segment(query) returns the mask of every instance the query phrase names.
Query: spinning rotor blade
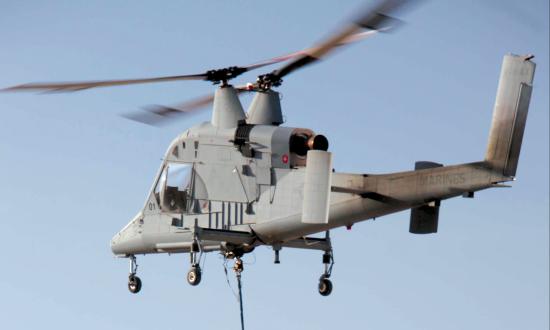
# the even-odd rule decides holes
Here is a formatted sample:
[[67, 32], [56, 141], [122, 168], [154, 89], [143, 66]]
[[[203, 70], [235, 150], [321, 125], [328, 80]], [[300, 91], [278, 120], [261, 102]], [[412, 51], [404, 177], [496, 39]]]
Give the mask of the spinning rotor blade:
[[[171, 119], [178, 116], [183, 116], [197, 110], [201, 110], [211, 105], [214, 100], [214, 94], [210, 94], [172, 106], [168, 106], [156, 105], [145, 108], [142, 112], [134, 112], [122, 115], [125, 118], [150, 125], [159, 126]], [[314, 48], [310, 48], [274, 58], [269, 60], [257, 63], [249, 66], [250, 70], [258, 68], [267, 65], [287, 60], [308, 54], [312, 52]], [[375, 30], [370, 30], [357, 33], [348, 36], [336, 46], [342, 46], [368, 38], [379, 32]], [[249, 84], [235, 87], [238, 94], [246, 92], [252, 92], [258, 90], [258, 84]]]
[[205, 74], [197, 74], [195, 75], [189, 75], [173, 76], [159, 77], [139, 79], [119, 80], [95, 81], [72, 82], [52, 83], [31, 83], [19, 85], [3, 89], [1, 91], [11, 92], [12, 91], [36, 91], [59, 92], [73, 92], [93, 88], [102, 87], [119, 86], [137, 84], [171, 81], [184, 80], [205, 80], [206, 76]]
[[228, 80], [236, 77], [246, 72], [262, 67], [285, 61], [302, 55], [304, 51], [300, 51], [276, 57], [249, 65], [241, 67], [237, 66], [220, 69], [212, 70], [199, 74], [171, 76], [157, 77], [139, 79], [117, 80], [93, 81], [72, 82], [50, 83], [31, 83], [14, 86], [0, 90], [5, 92], [32, 91], [59, 92], [73, 92], [92, 88], [131, 85], [138, 84], [162, 82], [186, 80], [198, 80], [211, 81], [217, 83], [224, 80]]
[[[55, 92], [74, 92], [93, 88], [131, 85], [138, 84], [164, 82], [186, 80], [198, 80], [218, 82], [225, 79], [228, 80], [246, 72], [266, 66], [286, 61], [298, 57], [303, 58], [319, 52], [316, 48], [310, 48], [283, 55], [242, 67], [230, 67], [222, 69], [211, 70], [201, 74], [170, 76], [137, 79], [117, 80], [93, 81], [71, 82], [49, 83], [30, 83], [9, 87], [4, 89], [0, 89], [1, 92], [30, 92], [34, 91]], [[341, 46], [367, 38], [378, 31], [367, 31], [360, 33], [350, 34], [338, 41], [333, 47]]]
[[[160, 126], [176, 116], [183, 116], [188, 115], [198, 110], [201, 110], [212, 104], [214, 100], [214, 94], [210, 94], [172, 106], [153, 105], [145, 108], [140, 112], [134, 112], [122, 115], [124, 117], [135, 121], [154, 126]], [[253, 85], [237, 86], [235, 88], [238, 94], [255, 91]]]
[[[249, 71], [280, 62], [290, 61], [289, 63], [270, 73], [259, 76], [256, 83], [244, 86], [236, 87], [238, 93], [267, 90], [274, 86], [280, 85], [283, 77], [300, 68], [322, 59], [335, 49], [366, 38], [380, 32], [386, 31], [397, 26], [400, 21], [387, 15], [403, 7], [415, 0], [380, 0], [369, 10], [363, 10], [357, 18], [349, 22], [339, 30], [328, 38], [312, 47], [245, 66], [235, 66], [207, 71], [199, 74], [157, 77], [138, 79], [52, 83], [33, 83], [18, 85], [0, 90], [6, 92], [24, 91], [73, 92], [91, 88], [186, 80], [201, 80], [224, 84], [229, 80]], [[162, 124], [165, 120], [181, 114], [188, 114], [194, 111], [208, 106], [213, 103], [214, 95], [212, 94], [170, 107], [162, 106], [155, 106], [147, 108], [145, 112], [128, 114], [124, 117], [148, 124], [155, 125]]]
[[332, 51], [340, 46], [347, 44], [353, 41], [355, 36], [360, 35], [359, 31], [366, 29], [371, 30], [367, 32], [373, 32], [377, 31], [381, 32], [389, 30], [400, 24], [399, 20], [388, 16], [388, 14], [395, 11], [404, 5], [414, 1], [400, 0], [384, 0], [378, 2], [375, 6], [363, 12], [354, 20], [347, 24], [338, 31], [323, 41], [305, 51], [301, 56], [269, 74], [258, 77], [260, 84], [266, 83], [269, 88], [269, 84], [276, 86], [280, 84], [283, 77], [298, 69], [320, 60], [326, 56]]

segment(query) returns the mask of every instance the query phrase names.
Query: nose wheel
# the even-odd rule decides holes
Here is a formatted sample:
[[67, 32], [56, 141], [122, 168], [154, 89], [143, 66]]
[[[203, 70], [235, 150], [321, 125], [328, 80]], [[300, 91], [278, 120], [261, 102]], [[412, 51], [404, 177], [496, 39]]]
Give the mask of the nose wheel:
[[138, 266], [137, 263], [136, 258], [133, 254], [129, 257], [130, 259], [130, 272], [128, 282], [128, 288], [131, 293], [136, 294], [140, 291], [142, 287], [142, 283], [140, 278], [136, 275]]

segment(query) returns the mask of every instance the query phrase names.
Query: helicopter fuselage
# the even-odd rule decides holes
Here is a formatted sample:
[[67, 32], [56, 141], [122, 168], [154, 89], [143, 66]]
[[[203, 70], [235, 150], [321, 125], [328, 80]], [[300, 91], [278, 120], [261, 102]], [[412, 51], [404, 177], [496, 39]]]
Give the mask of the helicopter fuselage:
[[[236, 248], [247, 253], [259, 245], [271, 245], [275, 248], [288, 244], [305, 248], [310, 246], [295, 241], [310, 235], [411, 208], [409, 232], [417, 234], [437, 233], [438, 214], [441, 201], [456, 196], [473, 197], [475, 191], [497, 186], [502, 182], [514, 180], [527, 114], [535, 65], [530, 60], [532, 56], [507, 55], [504, 59], [485, 159], [477, 162], [448, 166], [432, 162], [417, 162], [413, 171], [385, 174], [348, 174], [334, 172], [327, 139], [309, 129], [279, 126], [282, 119], [278, 94], [273, 91], [258, 92], [246, 116], [235, 91], [229, 84], [217, 90], [214, 101], [212, 120], [189, 129], [174, 140], [169, 148], [143, 208], [129, 224], [111, 240], [112, 253], [121, 256], [151, 253], [195, 252], [198, 241], [202, 251]], [[327, 239], [325, 251], [331, 249]]]
[[[333, 172], [328, 222], [312, 224], [302, 222], [305, 171], [307, 166], [307, 155], [297, 155], [290, 142], [295, 134], [304, 135], [304, 141], [316, 135], [308, 129], [256, 125], [249, 128], [248, 151], [242, 152], [243, 147], [235, 144], [235, 136], [238, 129], [219, 129], [207, 122], [188, 130], [174, 140], [166, 153], [165, 158], [142, 211], [119, 233], [113, 238], [112, 249], [115, 254], [122, 255], [168, 252], [189, 252], [193, 239], [193, 227], [252, 233], [257, 239], [253, 245], [274, 245], [341, 226], [350, 226], [357, 222], [378, 217], [418, 206], [490, 187], [496, 183], [511, 179], [495, 173], [485, 162], [473, 163], [453, 166], [443, 166], [390, 174], [350, 174]], [[203, 250], [220, 250], [220, 241], [203, 241]], [[176, 186], [185, 181], [179, 192], [186, 197], [178, 199], [178, 193], [169, 193]], [[178, 172], [184, 167], [188, 168], [187, 178], [178, 177]]]

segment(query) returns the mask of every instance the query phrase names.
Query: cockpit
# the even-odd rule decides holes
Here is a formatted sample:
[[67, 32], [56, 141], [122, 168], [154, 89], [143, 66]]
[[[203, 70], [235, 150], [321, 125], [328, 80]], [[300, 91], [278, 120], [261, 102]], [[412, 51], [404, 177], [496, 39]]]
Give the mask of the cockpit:
[[185, 213], [190, 207], [191, 199], [190, 199], [192, 179], [192, 164], [176, 163], [169, 163], [171, 162], [165, 164], [154, 190], [154, 194], [158, 204], [164, 212], [177, 213]]

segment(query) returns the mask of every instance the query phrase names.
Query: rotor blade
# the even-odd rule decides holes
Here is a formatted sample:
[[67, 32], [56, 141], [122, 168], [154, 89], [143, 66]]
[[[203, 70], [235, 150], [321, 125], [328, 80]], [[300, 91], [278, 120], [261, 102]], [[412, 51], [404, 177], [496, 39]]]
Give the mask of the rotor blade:
[[[312, 47], [306, 49], [280, 56], [267, 61], [261, 62], [257, 64], [249, 65], [254, 69], [263, 66], [292, 59], [293, 58], [306, 56], [316, 51], [316, 47]], [[376, 30], [371, 30], [369, 31], [365, 31], [353, 34], [348, 36], [342, 40], [336, 45], [337, 47], [346, 45], [355, 42], [359, 41], [374, 35], [379, 32]]]
[[216, 70], [212, 70], [199, 74], [158, 77], [138, 79], [115, 80], [97, 81], [68, 82], [52, 83], [48, 82], [42, 83], [31, 83], [19, 85], [2, 89], [0, 91], [5, 92], [23, 92], [42, 91], [55, 93], [56, 92], [74, 92], [92, 88], [118, 86], [139, 84], [186, 80], [200, 80], [219, 81], [225, 78], [228, 80], [246, 72], [259, 68], [288, 60], [305, 54], [308, 50], [301, 50], [245, 66], [230, 67]]
[[[213, 70], [208, 72], [200, 74], [172, 76], [158, 77], [139, 79], [118, 80], [96, 81], [71, 82], [51, 83], [32, 83], [24, 84], [2, 89], [0, 91], [7, 92], [43, 91], [52, 93], [59, 92], [74, 92], [92, 88], [118, 86], [149, 83], [174, 81], [185, 80], [209, 80], [210, 76], [214, 72], [220, 70]], [[241, 67], [233, 67], [241, 73], [247, 72], [258, 68], [274, 64], [316, 52], [314, 47], [279, 56], [249, 65]], [[336, 45], [339, 46], [358, 41], [370, 36], [378, 31], [368, 31], [349, 35]]]
[[205, 80], [207, 76], [206, 74], [196, 74], [192, 75], [187, 75], [173, 76], [159, 77], [139, 79], [119, 80], [95, 81], [72, 82], [52, 83], [31, 83], [19, 85], [0, 90], [2, 91], [10, 92], [15, 91], [36, 91], [59, 92], [73, 92], [92, 88], [101, 87], [117, 86], [148, 83], [184, 80]]
[[[146, 124], [155, 126], [159, 126], [174, 116], [183, 116], [197, 110], [205, 108], [213, 103], [214, 97], [214, 93], [194, 99], [177, 105], [171, 106], [154, 105], [146, 108], [141, 112], [134, 112], [122, 115], [125, 118]], [[272, 58], [272, 59], [260, 62], [246, 66], [250, 70], [275, 63], [284, 61], [313, 52], [314, 48], [307, 49]], [[342, 46], [351, 43], [356, 42], [375, 35], [379, 31], [373, 30], [356, 33], [348, 36], [340, 42], [337, 46]], [[249, 92], [254, 91], [257, 87], [254, 83], [235, 87], [238, 93]]]
[[[204, 109], [214, 102], [214, 94], [210, 94], [172, 106], [153, 105], [145, 108], [140, 112], [134, 112], [122, 115], [124, 117], [135, 121], [154, 126], [160, 126], [175, 117], [188, 115], [194, 113], [195, 111]], [[249, 84], [244, 86], [239, 86], [235, 87], [238, 94], [253, 91], [253, 87]]]
[[24, 84], [2, 89], [0, 91], [7, 92], [45, 91], [46, 92], [74, 92], [92, 88], [118, 86], [149, 83], [173, 81], [186, 80], [203, 80], [218, 81], [224, 78], [231, 79], [243, 73], [262, 67], [285, 61], [303, 54], [303, 51], [298, 51], [259, 62], [250, 65], [239, 67], [232, 67], [215, 70], [211, 70], [201, 74], [158, 77], [139, 79], [117, 80], [97, 81], [68, 82], [52, 83], [32, 83]]
[[398, 25], [400, 21], [387, 15], [395, 11], [404, 5], [413, 1], [401, 0], [385, 0], [379, 2], [372, 8], [363, 12], [354, 20], [320, 43], [312, 47], [298, 58], [285, 65], [272, 73], [278, 80], [296, 70], [319, 60], [327, 55], [336, 48], [354, 41], [353, 36], [359, 35], [358, 31], [365, 29], [376, 31], [386, 31]]

